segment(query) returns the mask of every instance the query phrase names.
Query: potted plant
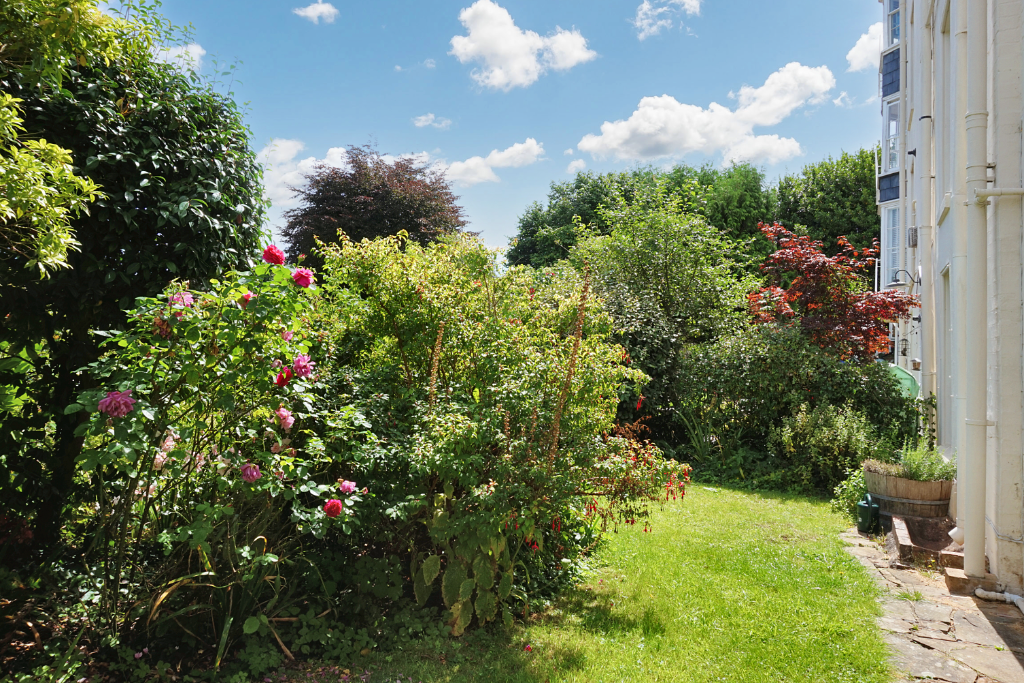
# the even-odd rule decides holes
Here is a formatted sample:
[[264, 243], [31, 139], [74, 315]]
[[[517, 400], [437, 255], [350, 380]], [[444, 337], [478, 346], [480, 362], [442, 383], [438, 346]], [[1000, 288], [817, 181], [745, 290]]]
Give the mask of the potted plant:
[[868, 491], [879, 504], [881, 513], [900, 516], [941, 517], [947, 516], [953, 481], [957, 471], [955, 461], [947, 461], [939, 452], [922, 442], [916, 447], [905, 446], [897, 462], [888, 463], [873, 459], [863, 462], [864, 480]]

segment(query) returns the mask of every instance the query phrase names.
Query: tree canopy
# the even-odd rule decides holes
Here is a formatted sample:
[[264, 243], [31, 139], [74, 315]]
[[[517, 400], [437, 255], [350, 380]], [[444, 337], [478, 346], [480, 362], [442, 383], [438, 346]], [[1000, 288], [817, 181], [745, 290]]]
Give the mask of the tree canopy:
[[833, 255], [841, 250], [838, 238], [844, 235], [853, 247], [859, 249], [869, 247], [880, 234], [880, 223], [876, 203], [874, 149], [862, 149], [854, 153], [843, 152], [837, 160], [830, 157], [820, 162], [809, 164], [799, 173], [781, 178], [776, 189], [776, 201], [775, 220], [790, 229], [797, 229], [800, 233], [822, 242], [826, 253]]
[[[146, 53], [127, 62], [115, 60], [109, 65], [67, 66], [60, 89], [36, 87], [35, 81], [12, 69], [0, 81], [0, 88], [24, 101], [26, 137], [48, 140], [69, 151], [75, 173], [100, 186], [106, 196], [70, 222], [80, 247], [67, 258], [69, 267], [42, 281], [25, 266], [28, 258], [15, 252], [0, 262], [0, 296], [6, 305], [1, 343], [0, 385], [6, 385], [0, 437], [0, 489], [9, 503], [40, 506], [39, 524], [53, 530], [72, 477], [81, 440], [73, 434], [79, 420], [62, 412], [82, 386], [77, 370], [99, 356], [96, 332], [124, 325], [124, 310], [139, 296], [157, 294], [175, 277], [199, 283], [246, 263], [261, 241], [263, 217], [262, 170], [250, 145], [250, 135], [234, 102], [198, 82], [197, 77], [155, 60]], [[50, 423], [56, 427], [52, 437], [46, 436]]]
[[320, 257], [315, 254], [316, 238], [327, 244], [339, 243], [339, 231], [352, 241], [395, 235], [404, 230], [416, 242], [425, 244], [443, 235], [460, 231], [467, 223], [443, 171], [410, 157], [390, 158], [371, 146], [349, 146], [344, 169], [322, 163], [306, 176], [307, 186], [293, 189], [302, 202], [301, 206], [286, 213], [287, 223], [281, 231], [288, 242], [287, 255], [294, 262], [302, 255], [306, 256], [305, 264], [321, 266]]

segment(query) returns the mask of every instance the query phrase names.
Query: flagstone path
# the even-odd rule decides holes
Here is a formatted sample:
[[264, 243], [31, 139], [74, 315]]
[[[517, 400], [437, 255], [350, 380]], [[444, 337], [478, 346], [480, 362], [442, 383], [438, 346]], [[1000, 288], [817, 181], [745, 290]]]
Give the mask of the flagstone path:
[[892, 649], [894, 665], [907, 681], [937, 680], [952, 683], [1024, 683], [1024, 617], [1016, 606], [948, 593], [941, 573], [907, 567], [889, 558], [884, 547], [854, 529], [841, 534], [851, 553], [865, 566], [884, 592], [881, 602], [885, 614], [877, 620], [879, 627], [885, 631], [885, 639]]

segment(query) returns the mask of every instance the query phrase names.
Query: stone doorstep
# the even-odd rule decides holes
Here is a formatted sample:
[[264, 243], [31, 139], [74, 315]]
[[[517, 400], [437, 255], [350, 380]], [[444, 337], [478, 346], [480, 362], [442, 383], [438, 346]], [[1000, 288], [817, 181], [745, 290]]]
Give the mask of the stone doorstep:
[[984, 578], [967, 576], [962, 569], [951, 567], [946, 567], [944, 571], [945, 573], [945, 580], [947, 587], [951, 593], [957, 593], [963, 595], [973, 595], [975, 589], [980, 588], [990, 591], [998, 591], [997, 580], [996, 576], [988, 573]]
[[964, 565], [964, 556], [963, 552], [949, 551], [941, 551], [939, 554], [939, 563], [941, 567], [950, 567], [960, 569], [962, 570]]

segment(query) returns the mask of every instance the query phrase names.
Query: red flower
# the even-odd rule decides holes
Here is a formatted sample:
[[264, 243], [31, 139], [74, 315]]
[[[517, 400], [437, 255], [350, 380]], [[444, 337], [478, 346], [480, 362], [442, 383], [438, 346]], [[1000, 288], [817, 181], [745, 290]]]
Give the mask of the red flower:
[[339, 516], [342, 510], [342, 504], [340, 500], [334, 499], [330, 499], [325, 504], [323, 509], [328, 518], [334, 518]]
[[287, 385], [290, 381], [292, 377], [292, 372], [290, 368], [286, 368], [281, 372], [279, 372], [276, 378], [275, 383], [278, 387], [283, 387]]
[[292, 278], [296, 285], [305, 288], [307, 288], [312, 285], [315, 280], [314, 276], [311, 270], [304, 268], [298, 268], [293, 274]]
[[641, 408], [643, 400], [643, 396], [641, 395], [638, 400], [637, 404], [636, 405], [636, 409], [638, 412]]
[[267, 263], [277, 265], [283, 265], [285, 260], [285, 256], [282, 250], [274, 245], [272, 244], [267, 246], [263, 252], [263, 260]]

